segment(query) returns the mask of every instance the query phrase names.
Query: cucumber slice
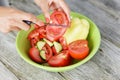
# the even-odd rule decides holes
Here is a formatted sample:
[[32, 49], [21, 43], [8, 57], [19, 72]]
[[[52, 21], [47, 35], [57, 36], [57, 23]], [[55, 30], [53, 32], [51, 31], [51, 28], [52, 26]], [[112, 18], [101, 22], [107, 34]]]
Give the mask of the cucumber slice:
[[44, 60], [46, 60], [46, 54], [44, 50], [41, 50], [40, 53], [40, 57]]
[[55, 41], [53, 43], [57, 53], [59, 53], [62, 49], [62, 45], [59, 43]]
[[43, 39], [50, 47], [53, 46], [53, 43], [48, 40], [44, 38]]
[[37, 44], [38, 49], [41, 50], [44, 46], [46, 43], [43, 41], [38, 41]]

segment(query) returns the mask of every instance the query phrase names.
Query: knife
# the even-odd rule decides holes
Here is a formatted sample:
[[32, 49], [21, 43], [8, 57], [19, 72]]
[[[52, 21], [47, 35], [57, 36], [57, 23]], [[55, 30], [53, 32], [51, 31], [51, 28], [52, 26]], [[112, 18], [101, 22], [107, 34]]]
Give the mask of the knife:
[[[56, 24], [48, 23], [44, 23], [46, 27], [47, 25], [52, 26], [58, 26], [67, 27], [67, 25]], [[31, 21], [25, 20], [21, 20], [24, 22], [29, 25], [33, 24], [37, 24]]]

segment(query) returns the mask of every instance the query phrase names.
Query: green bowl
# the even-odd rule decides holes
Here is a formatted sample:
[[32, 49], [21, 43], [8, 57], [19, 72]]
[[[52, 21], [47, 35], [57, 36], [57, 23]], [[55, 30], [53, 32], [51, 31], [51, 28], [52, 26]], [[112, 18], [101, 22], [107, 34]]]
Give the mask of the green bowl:
[[[87, 39], [89, 43], [90, 52], [88, 56], [84, 59], [79, 61], [73, 61], [75, 62], [71, 65], [63, 67], [51, 67], [46, 65], [42, 65], [37, 63], [33, 61], [29, 58], [28, 53], [30, 46], [30, 44], [28, 40], [27, 39], [28, 33], [32, 30], [26, 31], [22, 30], [19, 32], [18, 33], [16, 40], [16, 47], [18, 52], [23, 59], [30, 64], [34, 66], [48, 71], [55, 72], [61, 72], [70, 70], [75, 68], [83, 64], [92, 58], [96, 53], [99, 48], [101, 40], [100, 32], [97, 27], [94, 23], [93, 21], [92, 21], [88, 18], [83, 15], [79, 14], [80, 13], [71, 12], [71, 16], [74, 17], [83, 18], [89, 21], [90, 25], [90, 29], [89, 34]], [[44, 19], [43, 15], [39, 15], [38, 18], [44, 21]]]

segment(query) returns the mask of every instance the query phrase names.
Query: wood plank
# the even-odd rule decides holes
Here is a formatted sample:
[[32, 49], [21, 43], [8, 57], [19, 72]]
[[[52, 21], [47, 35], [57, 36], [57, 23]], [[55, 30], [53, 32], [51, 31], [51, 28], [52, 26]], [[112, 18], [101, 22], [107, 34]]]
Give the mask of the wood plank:
[[[77, 2], [73, 0], [71, 1], [72, 2], [68, 1], [69, 4], [75, 4], [70, 6], [73, 11], [78, 11], [76, 12], [82, 13], [91, 18], [98, 26], [101, 32], [102, 36], [102, 43], [100, 44], [104, 45], [99, 48], [106, 50], [105, 51], [104, 53], [100, 52], [100, 51], [96, 54], [94, 58], [84, 65], [83, 65], [76, 69], [78, 69], [78, 70], [62, 73], [65, 76], [71, 76], [71, 78], [69, 79], [73, 80], [74, 78], [75, 77], [79, 80], [79, 79], [82, 80], [118, 80], [120, 79], [119, 75], [120, 75], [118, 71], [117, 70], [119, 66], [118, 64], [120, 64], [119, 57], [119, 52], [120, 42], [119, 44], [120, 38], [120, 34], [118, 29], [120, 28], [118, 20], [112, 16], [104, 10], [98, 6], [97, 8], [92, 2], [92, 4], [86, 0], [80, 1], [81, 2]], [[115, 55], [114, 56], [114, 57], [111, 56]], [[101, 64], [102, 66], [102, 67], [100, 66]], [[102, 55], [100, 54], [102, 53]], [[109, 63], [110, 61], [110, 65]], [[73, 76], [74, 74], [74, 77]]]
[[[12, 71], [12, 73], [16, 74], [17, 78], [21, 79], [22, 80], [41, 80], [39, 79], [44, 80], [48, 80], [46, 79], [53, 80], [64, 80], [64, 78], [57, 73], [48, 72], [39, 68], [37, 68], [29, 64], [23, 60], [17, 52], [16, 50], [15, 43], [15, 36], [13, 34], [15, 33], [8, 33], [10, 34], [5, 35], [7, 34], [0, 34], [0, 37], [2, 37], [2, 39], [0, 39], [0, 60], [7, 66], [10, 71]], [[1, 71], [0, 73], [1, 75]]]
[[19, 80], [12, 72], [7, 69], [5, 65], [1, 62], [0, 63], [0, 80]]
[[89, 61], [85, 64], [80, 66], [73, 70], [61, 73], [64, 77], [68, 78], [68, 80], [74, 80], [72, 79], [80, 80], [78, 79], [83, 80], [119, 80], [120, 78], [120, 71], [119, 73], [120, 67], [119, 69], [120, 65], [119, 66], [120, 62], [120, 53], [119, 55], [120, 49], [113, 44], [109, 41], [105, 39], [102, 39], [101, 45], [100, 49], [94, 57]]
[[[97, 24], [99, 29], [100, 29], [102, 37], [102, 41], [101, 44], [100, 49], [97, 53], [90, 61], [83, 65], [78, 67], [77, 68], [70, 71], [59, 73], [53, 73], [45, 71], [41, 69], [36, 68], [32, 66], [27, 63], [22, 59], [20, 57], [17, 53], [16, 49], [15, 48], [15, 39], [16, 33], [13, 34], [11, 33], [7, 35], [0, 34], [0, 38], [1, 36], [2, 38], [0, 41], [0, 60], [4, 62], [14, 74], [16, 74], [17, 77], [22, 80], [40, 80], [38, 79], [45, 80], [69, 80], [118, 80], [120, 79], [119, 75], [120, 75], [119, 69], [120, 65], [120, 58], [119, 60], [120, 54], [119, 56], [120, 48], [120, 30], [119, 32], [120, 25], [119, 27], [120, 21], [120, 15], [118, 2], [120, 2], [119, 0], [96, 0], [66, 0], [66, 1], [71, 9], [71, 10], [76, 12], [81, 13], [87, 16], [91, 19]], [[41, 12], [34, 4], [30, 2], [28, 4], [28, 0], [10, 0], [13, 4], [12, 6], [20, 9], [26, 11], [36, 14], [38, 14]], [[114, 2], [115, 5], [112, 5], [112, 1]], [[106, 3], [109, 1], [110, 1], [108, 4]], [[25, 3], [22, 2], [25, 1]], [[17, 4], [19, 3], [20, 5]], [[113, 7], [110, 6], [115, 6]], [[33, 0], [29, 0], [31, 1]]]
[[[120, 45], [120, 35], [119, 37], [120, 33], [120, 29], [119, 31], [120, 26], [118, 25], [120, 25], [119, 18], [120, 20], [119, 16], [117, 19], [115, 18], [110, 14], [105, 11], [99, 7], [97, 7], [92, 3], [89, 2], [85, 0], [86, 1], [77, 2], [73, 0], [72, 1], [67, 3], [71, 4], [75, 4], [73, 5], [71, 5], [70, 8], [74, 11], [79, 12], [77, 13], [81, 13], [87, 16], [97, 24], [99, 29], [100, 29], [102, 37], [103, 37], [109, 40], [115, 44], [115, 45], [119, 47]], [[76, 5], [78, 6], [75, 6]]]
[[120, 11], [120, 7], [119, 3], [120, 5], [120, 0], [96, 0], [95, 3], [97, 1], [102, 3], [108, 7], [114, 10], [115, 11]]
[[[37, 15], [41, 13], [41, 9], [32, 1], [34, 0], [28, 0], [30, 1], [26, 0], [9, 0], [10, 5], [11, 3], [11, 7], [12, 7], [22, 10], [26, 12], [33, 13], [31, 14]], [[18, 6], [18, 4], [19, 4], [19, 5]]]

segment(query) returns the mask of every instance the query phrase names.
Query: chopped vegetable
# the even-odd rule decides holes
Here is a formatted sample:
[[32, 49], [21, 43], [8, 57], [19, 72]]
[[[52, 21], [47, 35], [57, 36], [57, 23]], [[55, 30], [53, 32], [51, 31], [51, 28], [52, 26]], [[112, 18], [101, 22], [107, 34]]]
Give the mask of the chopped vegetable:
[[41, 50], [42, 50], [42, 49], [46, 43], [43, 41], [38, 41], [37, 44], [38, 49]]
[[59, 53], [62, 49], [62, 48], [61, 44], [55, 41], [53, 42], [56, 52]]
[[40, 53], [40, 57], [44, 60], [46, 60], [46, 54], [44, 50], [41, 50]]
[[90, 28], [89, 23], [86, 19], [85, 21], [85, 19], [73, 18], [71, 22], [71, 25], [67, 30], [64, 35], [64, 37], [65, 37], [68, 44], [74, 41], [82, 39], [86, 39], [88, 35], [89, 31], [89, 26]]
[[53, 46], [53, 43], [50, 41], [44, 38], [43, 39], [49, 46]]

